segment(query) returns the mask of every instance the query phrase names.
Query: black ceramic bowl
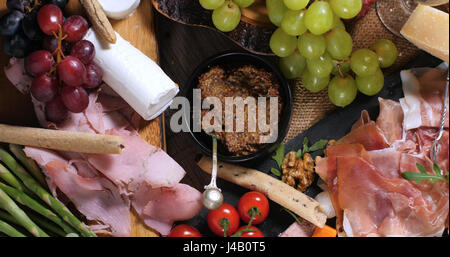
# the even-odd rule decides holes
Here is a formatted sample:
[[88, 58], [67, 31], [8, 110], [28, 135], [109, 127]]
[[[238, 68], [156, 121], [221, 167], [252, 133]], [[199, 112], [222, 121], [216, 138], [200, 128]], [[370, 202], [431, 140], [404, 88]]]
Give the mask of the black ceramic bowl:
[[202, 130], [202, 132], [193, 132], [193, 120], [192, 116], [193, 104], [193, 89], [197, 88], [199, 83], [198, 78], [204, 73], [208, 72], [212, 67], [219, 66], [225, 68], [239, 67], [246, 65], [252, 65], [260, 69], [263, 69], [274, 74], [278, 81], [280, 86], [280, 94], [284, 103], [280, 119], [278, 125], [278, 137], [276, 142], [267, 145], [262, 149], [255, 153], [244, 156], [234, 156], [226, 150], [225, 146], [218, 142], [218, 159], [225, 162], [238, 163], [254, 161], [264, 157], [275, 150], [276, 146], [282, 142], [286, 135], [290, 124], [292, 97], [290, 88], [286, 80], [277, 67], [267, 60], [253, 54], [237, 52], [227, 52], [209, 58], [199, 65], [193, 73], [186, 84], [182, 95], [187, 98], [191, 106], [190, 110], [185, 112], [185, 120], [189, 120], [189, 130], [193, 139], [200, 147], [205, 154], [211, 156], [212, 154], [212, 137], [208, 135]]

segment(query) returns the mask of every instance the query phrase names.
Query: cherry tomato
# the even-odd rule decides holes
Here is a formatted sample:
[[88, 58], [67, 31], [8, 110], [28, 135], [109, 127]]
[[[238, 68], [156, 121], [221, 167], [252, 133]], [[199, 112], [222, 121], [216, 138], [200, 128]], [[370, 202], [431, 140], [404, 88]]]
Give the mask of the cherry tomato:
[[[241, 237], [264, 237], [264, 235], [258, 228], [254, 226], [250, 226], [250, 228], [248, 229], [255, 230], [257, 231], [251, 231], [242, 233]], [[244, 230], [248, 226], [243, 226], [239, 228], [236, 233], [237, 233]]]
[[269, 202], [266, 196], [259, 192], [252, 191], [245, 194], [241, 197], [238, 203], [238, 211], [241, 218], [244, 222], [248, 224], [251, 218], [250, 210], [254, 207], [258, 208], [261, 215], [256, 215], [252, 223], [256, 225], [262, 223], [267, 217], [269, 213]]
[[182, 224], [182, 225], [175, 226], [171, 231], [168, 237], [202, 237], [202, 236], [198, 230], [194, 227], [189, 225]]
[[239, 226], [240, 218], [239, 220], [239, 215], [236, 209], [231, 205], [224, 202], [218, 209], [210, 211], [207, 217], [207, 221], [208, 225], [212, 232], [218, 236], [224, 236], [224, 222], [228, 223], [228, 227], [227, 236], [234, 234], [237, 230]]

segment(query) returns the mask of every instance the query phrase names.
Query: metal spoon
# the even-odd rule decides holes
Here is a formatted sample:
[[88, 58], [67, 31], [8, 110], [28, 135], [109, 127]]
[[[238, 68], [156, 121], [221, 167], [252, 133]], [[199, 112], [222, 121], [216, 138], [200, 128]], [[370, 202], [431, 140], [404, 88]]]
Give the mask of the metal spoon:
[[212, 210], [218, 209], [222, 204], [224, 199], [220, 189], [218, 188], [216, 183], [217, 173], [217, 139], [214, 135], [213, 138], [213, 161], [212, 176], [211, 181], [209, 185], [205, 186], [202, 199], [203, 203], [203, 204], [207, 209]]
[[435, 140], [434, 140], [432, 148], [432, 154], [431, 159], [432, 157], [433, 162], [436, 162], [437, 156], [437, 149], [438, 143], [441, 139], [443, 134], [445, 123], [445, 119], [448, 111], [447, 108], [446, 103], [448, 99], [449, 83], [449, 72], [447, 72], [447, 78], [445, 91], [444, 96], [444, 101], [440, 124], [439, 133]]

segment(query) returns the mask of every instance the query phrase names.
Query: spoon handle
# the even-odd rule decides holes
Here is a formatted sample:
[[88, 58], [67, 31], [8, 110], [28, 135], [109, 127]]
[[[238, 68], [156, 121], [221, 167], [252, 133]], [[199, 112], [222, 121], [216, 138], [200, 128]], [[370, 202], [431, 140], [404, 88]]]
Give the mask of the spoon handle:
[[217, 176], [217, 168], [218, 164], [217, 151], [217, 138], [215, 137], [213, 137], [213, 164], [211, 176], [211, 181], [209, 185], [204, 187], [206, 188], [204, 189], [217, 189], [220, 191], [221, 191], [217, 186], [216, 182]]

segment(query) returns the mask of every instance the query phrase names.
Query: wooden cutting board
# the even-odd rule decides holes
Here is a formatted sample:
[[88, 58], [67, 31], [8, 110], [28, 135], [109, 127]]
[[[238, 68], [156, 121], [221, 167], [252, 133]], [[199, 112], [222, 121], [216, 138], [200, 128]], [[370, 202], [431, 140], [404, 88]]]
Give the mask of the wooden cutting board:
[[[132, 16], [123, 20], [111, 20], [113, 27], [121, 36], [156, 62], [159, 63], [159, 55], [155, 31], [152, 4], [150, 0], [142, 0], [140, 6]], [[3, 71], [0, 71], [0, 123], [28, 126], [38, 126], [37, 122], [29, 96], [22, 95], [8, 80]], [[150, 122], [141, 121], [140, 134], [148, 143], [165, 149], [164, 128], [164, 115]], [[155, 231], [145, 225], [140, 219], [134, 211], [132, 211], [132, 236], [139, 237], [154, 237], [159, 235]], [[67, 14], [77, 14], [85, 16], [83, 9], [77, 0], [70, 0], [65, 12]], [[1, 50], [0, 57], [0, 64], [3, 68], [8, 62], [9, 58]], [[0, 16], [7, 12], [6, 4], [6, 0], [0, 0]]]

